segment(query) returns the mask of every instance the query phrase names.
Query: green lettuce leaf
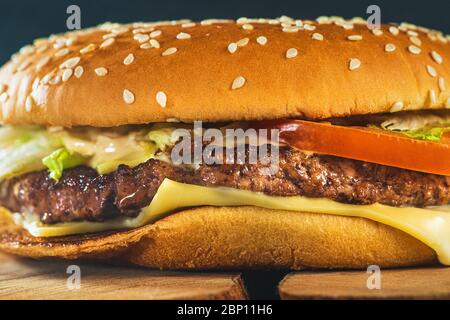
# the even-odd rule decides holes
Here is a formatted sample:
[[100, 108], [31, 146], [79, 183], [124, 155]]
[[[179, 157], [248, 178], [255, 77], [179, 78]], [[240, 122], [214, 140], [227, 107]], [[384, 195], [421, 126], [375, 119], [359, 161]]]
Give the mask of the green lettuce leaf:
[[163, 151], [169, 146], [174, 144], [179, 138], [172, 134], [176, 128], [167, 124], [159, 124], [137, 130], [133, 128], [105, 129], [64, 129], [52, 131], [42, 127], [32, 126], [4, 126], [0, 128], [0, 180], [9, 178], [29, 172], [48, 169], [52, 178], [58, 180], [65, 169], [83, 164], [95, 169], [101, 174], [105, 174], [115, 170], [121, 165], [127, 165], [133, 167], [145, 162], [154, 157], [158, 152]]
[[55, 180], [59, 180], [61, 177], [64, 169], [72, 168], [81, 164], [86, 160], [83, 157], [75, 153], [71, 153], [65, 148], [60, 148], [52, 153], [48, 156], [42, 159], [43, 165], [48, 168], [50, 173], [50, 177]]
[[405, 131], [401, 131], [401, 132], [409, 137], [416, 139], [430, 141], [440, 141], [444, 133], [450, 130], [450, 128], [428, 128], [430, 129], [409, 130]]
[[158, 124], [153, 126], [151, 130], [148, 132], [147, 137], [150, 141], [156, 145], [157, 149], [161, 151], [165, 151], [167, 147], [172, 146], [179, 140], [180, 136], [177, 135], [176, 128], [170, 125], [164, 124]]
[[55, 150], [61, 147], [61, 143], [58, 139], [50, 137], [45, 131], [34, 128], [29, 128], [5, 126], [0, 128], [0, 180], [9, 178], [29, 172], [40, 170], [45, 168], [41, 160]]

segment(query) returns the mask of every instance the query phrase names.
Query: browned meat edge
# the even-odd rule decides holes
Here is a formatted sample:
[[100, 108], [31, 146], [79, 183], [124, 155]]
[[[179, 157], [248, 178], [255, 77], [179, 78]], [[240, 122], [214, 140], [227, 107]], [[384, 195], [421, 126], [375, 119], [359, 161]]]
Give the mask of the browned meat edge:
[[103, 221], [120, 215], [135, 216], [139, 214], [140, 209], [149, 204], [163, 180], [167, 178], [180, 182], [206, 186], [223, 186], [253, 191], [278, 196], [291, 196], [322, 197], [345, 203], [356, 204], [370, 204], [376, 202], [392, 206], [414, 206], [419, 207], [450, 204], [450, 177], [422, 173], [358, 161], [323, 155], [308, 155], [300, 151], [285, 147], [280, 150], [280, 159], [278, 171], [272, 174], [267, 174], [267, 166], [260, 163], [252, 165], [244, 164], [202, 165], [196, 170], [191, 167], [176, 166], [153, 159], [134, 168], [120, 166], [117, 171], [101, 176], [93, 169], [83, 166], [65, 170], [62, 178], [57, 182], [49, 178], [47, 171], [29, 173], [0, 183], [0, 205], [14, 212], [32, 212], [39, 215], [41, 221], [47, 224], [80, 220]]

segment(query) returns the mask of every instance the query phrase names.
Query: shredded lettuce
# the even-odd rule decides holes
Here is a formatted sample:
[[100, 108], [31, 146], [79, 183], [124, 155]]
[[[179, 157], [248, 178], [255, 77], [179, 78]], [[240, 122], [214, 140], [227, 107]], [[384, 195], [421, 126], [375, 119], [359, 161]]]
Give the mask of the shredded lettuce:
[[393, 115], [388, 117], [380, 124], [381, 128], [392, 131], [412, 131], [428, 129], [433, 128], [443, 128], [450, 127], [450, 114], [426, 113], [422, 113], [418, 114], [414, 113], [406, 113], [408, 114], [397, 115]]
[[46, 157], [42, 159], [42, 162], [45, 167], [47, 167], [50, 173], [50, 177], [55, 180], [59, 180], [62, 176], [63, 170], [77, 166], [85, 162], [84, 158], [78, 154], [74, 153], [70, 153], [66, 148], [60, 148], [52, 153]]
[[172, 146], [177, 143], [180, 138], [180, 133], [176, 131], [176, 128], [170, 125], [162, 124], [157, 124], [159, 125], [154, 125], [147, 135], [148, 139], [155, 144], [158, 150], [165, 151], [168, 146]]
[[133, 167], [145, 162], [150, 159], [153, 158], [157, 149], [153, 143], [144, 141], [138, 141], [135, 136], [130, 135], [118, 138], [112, 138], [105, 136], [98, 136], [96, 144], [96, 152], [89, 162], [90, 166], [96, 169], [101, 174], [105, 174], [116, 170], [119, 165], [126, 165]]
[[371, 127], [400, 133], [414, 139], [437, 142], [440, 141], [445, 133], [450, 131], [450, 114], [428, 113], [423, 113], [421, 114], [404, 114], [387, 117], [383, 122], [378, 125], [368, 125]]
[[442, 137], [445, 132], [450, 131], [450, 128], [427, 128], [429, 129], [409, 130], [405, 131], [401, 131], [401, 132], [409, 137], [416, 139], [430, 141], [440, 141]]
[[133, 167], [145, 162], [155, 157], [158, 152], [166, 150], [167, 146], [175, 144], [179, 137], [173, 134], [175, 128], [167, 124], [144, 127], [125, 127], [106, 129], [85, 128], [67, 129], [62, 129], [58, 131], [50, 131], [42, 127], [31, 127], [9, 126], [0, 127], [0, 180], [38, 170], [48, 169], [51, 178], [58, 180], [65, 169], [84, 164], [96, 169], [101, 175], [114, 171], [121, 165]]
[[33, 128], [28, 129], [19, 127], [2, 127], [0, 130], [0, 179], [4, 179], [30, 172], [44, 169], [45, 167], [42, 163], [42, 159], [50, 154], [56, 149], [61, 147], [61, 142], [56, 138], [49, 136], [45, 130], [40, 130]]

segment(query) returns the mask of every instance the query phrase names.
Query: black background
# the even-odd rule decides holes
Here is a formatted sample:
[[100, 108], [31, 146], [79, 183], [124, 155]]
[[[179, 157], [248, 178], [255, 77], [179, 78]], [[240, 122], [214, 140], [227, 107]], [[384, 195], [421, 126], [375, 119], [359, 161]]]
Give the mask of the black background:
[[355, 16], [365, 16], [366, 8], [371, 4], [378, 4], [381, 8], [383, 22], [401, 22], [405, 21], [441, 30], [450, 34], [450, 0], [383, 0], [379, 1], [353, 0], [296, 0], [251, 0], [209, 0], [190, 1], [182, 0], [71, 0], [0, 0], [0, 64], [4, 63], [12, 54], [25, 44], [31, 43], [33, 39], [51, 34], [65, 31], [67, 18], [66, 9], [70, 4], [76, 4], [80, 6], [82, 11], [82, 27], [88, 27], [107, 21], [122, 22], [168, 20], [186, 18], [197, 20], [208, 18], [237, 18], [242, 16], [251, 17], [277, 17], [284, 14], [297, 18], [315, 18], [321, 15], [337, 15], [349, 18]]

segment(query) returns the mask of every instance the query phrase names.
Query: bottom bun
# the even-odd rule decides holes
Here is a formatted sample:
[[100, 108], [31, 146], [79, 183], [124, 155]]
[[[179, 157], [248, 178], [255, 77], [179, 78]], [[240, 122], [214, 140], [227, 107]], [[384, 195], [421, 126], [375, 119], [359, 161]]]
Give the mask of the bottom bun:
[[398, 267], [437, 263], [436, 255], [433, 250], [418, 240], [403, 232], [388, 226], [362, 218], [272, 210], [253, 207], [202, 207], [183, 211], [171, 215], [153, 224], [129, 231], [51, 238], [35, 238], [11, 222], [5, 209], [0, 214], [0, 249], [10, 253], [34, 258], [95, 259], [105, 259], [160, 269], [231, 269], [254, 268], [288, 268], [297, 270], [308, 268], [340, 268], [361, 269], [373, 264], [382, 267]]

